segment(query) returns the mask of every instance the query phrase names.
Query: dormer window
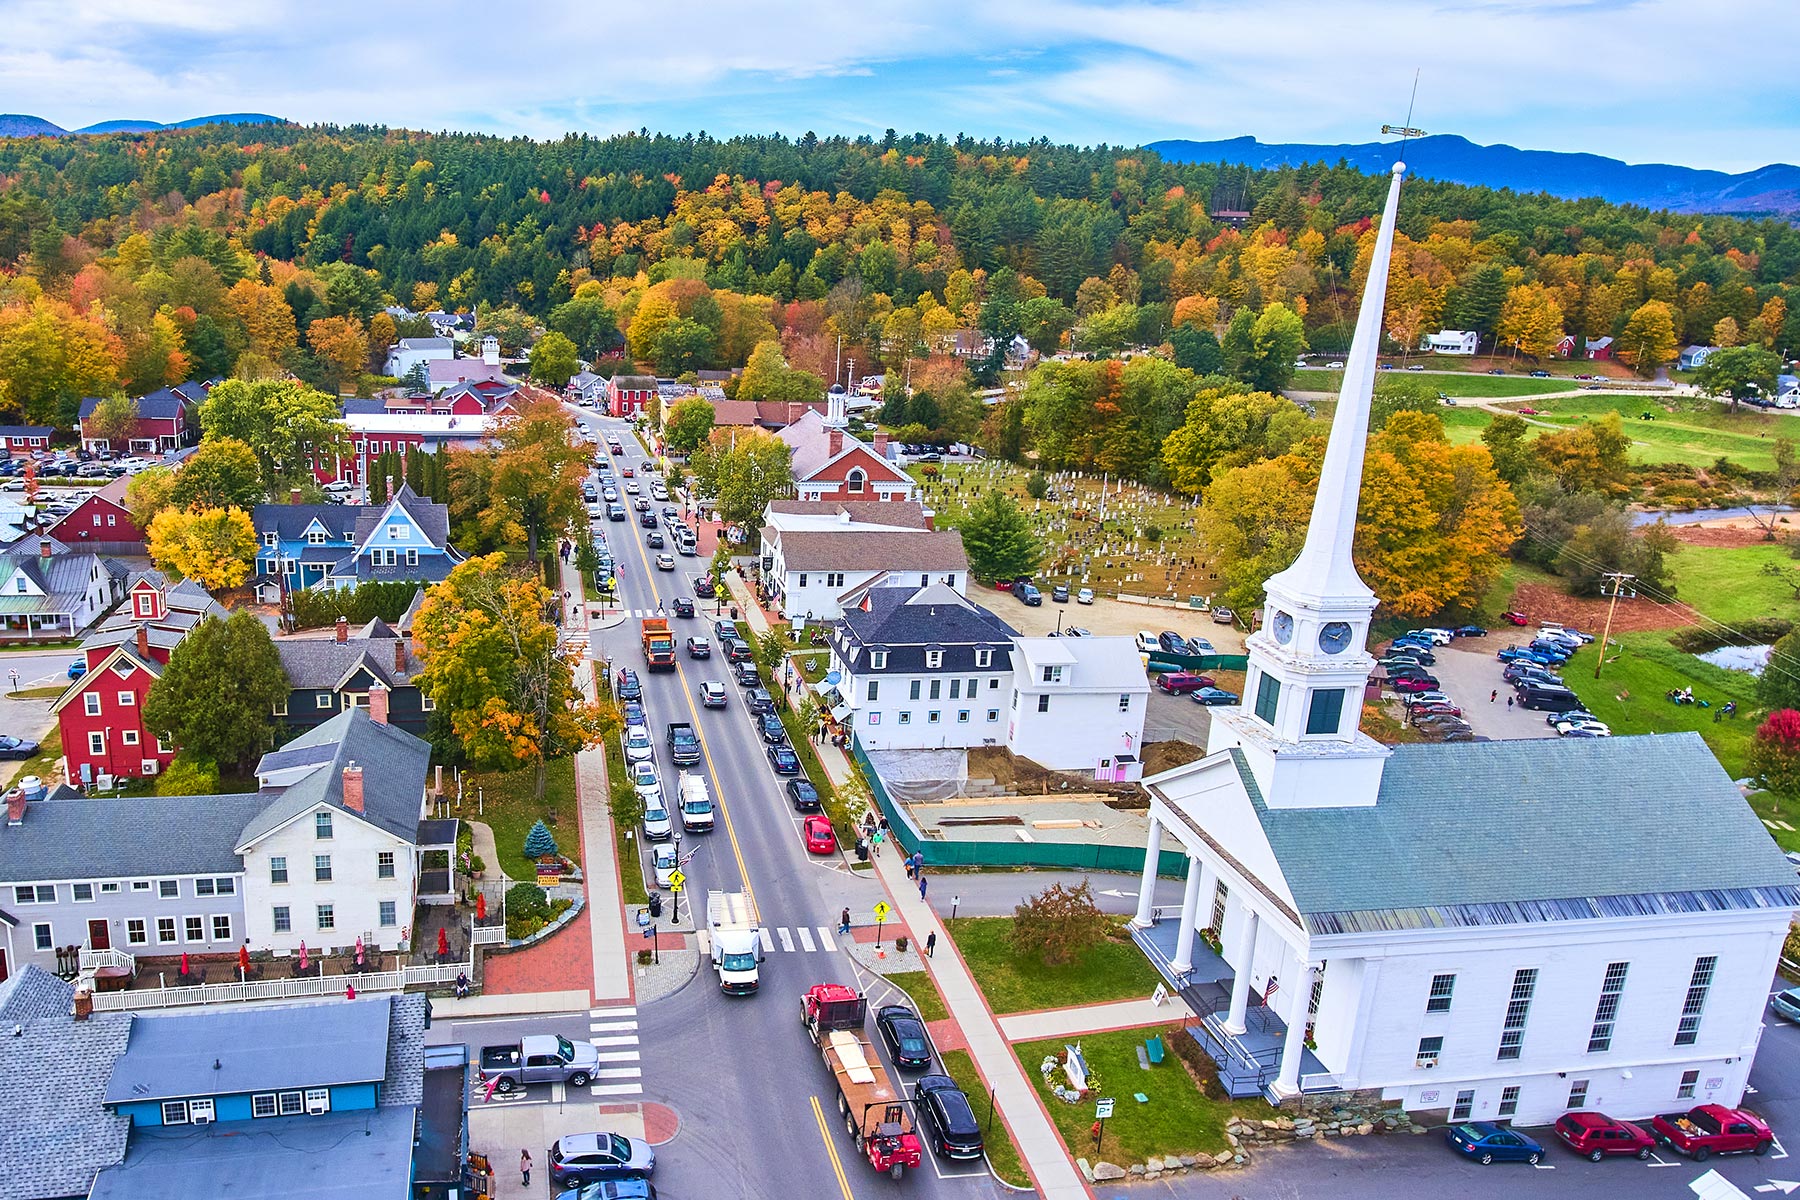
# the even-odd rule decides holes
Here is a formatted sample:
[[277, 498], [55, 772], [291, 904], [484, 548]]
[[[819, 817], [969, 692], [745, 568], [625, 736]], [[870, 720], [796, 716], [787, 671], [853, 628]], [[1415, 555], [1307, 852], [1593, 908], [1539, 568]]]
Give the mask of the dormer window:
[[992, 648], [978, 648], [975, 652], [975, 665], [979, 668], [985, 668], [991, 666], [993, 653]]
[[943, 662], [944, 652], [941, 650], [927, 650], [925, 653], [925, 664], [928, 669], [936, 669], [941, 668]]
[[316, 546], [325, 544], [327, 539], [326, 533], [320, 529], [308, 530], [307, 539], [308, 544]]
[[1042, 682], [1048, 684], [1062, 682], [1063, 668], [1060, 664], [1042, 667]]
[[268, 546], [273, 547], [277, 545], [277, 534], [272, 531], [264, 533], [264, 544]]
[[888, 652], [884, 650], [876, 650], [870, 652], [870, 668], [876, 670], [881, 670], [887, 668]]
[[863, 494], [866, 487], [866, 475], [861, 469], [854, 469], [848, 473], [846, 481], [847, 491], [852, 494]]

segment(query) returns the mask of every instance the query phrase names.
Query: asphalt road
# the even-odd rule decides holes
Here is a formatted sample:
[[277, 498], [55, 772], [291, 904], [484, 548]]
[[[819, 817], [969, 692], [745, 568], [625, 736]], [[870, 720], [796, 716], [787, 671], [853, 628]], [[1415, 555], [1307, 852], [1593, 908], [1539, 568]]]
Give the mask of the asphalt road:
[[[808, 856], [795, 818], [721, 654], [697, 661], [679, 652], [675, 673], [645, 672], [634, 617], [592, 641], [591, 656], [638, 670], [666, 795], [678, 786], [664, 746], [668, 721], [685, 719], [695, 725], [703, 746], [701, 770], [720, 812], [715, 833], [684, 838], [685, 903], [702, 902], [708, 889], [749, 891], [774, 944], [763, 965], [760, 995], [733, 999], [719, 993], [706, 966], [680, 993], [639, 1009], [645, 1100], [667, 1103], [682, 1116], [682, 1134], [658, 1160], [658, 1190], [676, 1196], [718, 1195], [775, 1200], [896, 1194], [953, 1197], [1003, 1195], [986, 1174], [932, 1163], [897, 1184], [859, 1159], [840, 1122], [823, 1063], [797, 1020], [801, 993], [815, 982], [859, 983], [856, 970], [835, 939], [839, 910], [848, 905], [859, 923], [871, 923], [880, 885], [850, 870], [844, 859]], [[599, 521], [617, 562], [620, 605], [628, 610], [653, 610], [691, 592], [690, 578], [707, 568], [706, 558], [678, 556], [676, 572], [657, 572], [637, 521]], [[585, 423], [624, 433], [626, 455], [613, 463], [635, 466], [648, 455], [633, 441], [625, 422], [572, 409]], [[713, 636], [709, 608], [692, 620], [671, 619], [680, 647], [693, 635]], [[706, 680], [724, 681], [730, 704], [723, 710], [700, 708], [697, 685]]]

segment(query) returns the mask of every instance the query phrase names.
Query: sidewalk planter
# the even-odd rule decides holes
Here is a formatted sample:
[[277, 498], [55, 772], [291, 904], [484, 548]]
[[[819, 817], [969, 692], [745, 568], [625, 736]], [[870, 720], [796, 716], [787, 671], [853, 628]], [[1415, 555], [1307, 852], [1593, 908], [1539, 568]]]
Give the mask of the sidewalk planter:
[[562, 912], [541, 928], [526, 937], [517, 939], [508, 939], [504, 946], [497, 946], [488, 952], [493, 953], [522, 949], [541, 942], [571, 922], [585, 907], [585, 899], [575, 898], [571, 906]]

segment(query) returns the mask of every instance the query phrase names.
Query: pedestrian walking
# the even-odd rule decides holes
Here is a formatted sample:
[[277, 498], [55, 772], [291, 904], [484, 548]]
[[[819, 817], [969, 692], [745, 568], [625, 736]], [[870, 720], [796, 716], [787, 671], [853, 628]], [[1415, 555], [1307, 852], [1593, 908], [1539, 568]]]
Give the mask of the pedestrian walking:
[[1515, 697], [1509, 695], [1507, 705], [1509, 711], [1513, 709], [1515, 701]]
[[925, 953], [928, 958], [933, 957], [936, 943], [936, 933], [933, 931], [928, 934], [925, 947]]
[[851, 930], [851, 917], [849, 907], [844, 907], [841, 912], [839, 934], [849, 934]]
[[884, 837], [883, 832], [878, 828], [875, 832], [872, 839], [872, 850], [875, 855], [879, 856], [880, 850]]
[[1490, 697], [1490, 703], [1496, 702], [1497, 698], [1497, 688], [1491, 692]]
[[914, 859], [909, 856], [903, 860], [905, 871], [908, 878], [911, 879], [916, 877]]
[[923, 856], [922, 851], [916, 851], [912, 857], [913, 876], [916, 878], [923, 874]]
[[925, 900], [928, 886], [928, 880], [921, 872], [918, 876], [919, 893], [921, 901]]
[[522, 1149], [520, 1167], [523, 1186], [529, 1187], [531, 1182], [532, 1159], [528, 1149]]

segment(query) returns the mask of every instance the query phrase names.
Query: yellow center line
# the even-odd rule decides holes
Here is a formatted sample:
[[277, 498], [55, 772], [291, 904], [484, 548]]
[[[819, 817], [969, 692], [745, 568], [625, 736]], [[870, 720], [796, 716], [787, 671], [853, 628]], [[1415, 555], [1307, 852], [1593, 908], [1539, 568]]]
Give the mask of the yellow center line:
[[841, 1161], [831, 1138], [818, 1097], [816, 1095], [809, 1098], [822, 1139], [841, 1190], [844, 1200], [854, 1200]]
[[[723, 819], [728, 838], [739, 869], [744, 893], [760, 914], [750, 876], [724, 796], [724, 790], [705, 735], [681, 661], [679, 641], [671, 629], [671, 637], [674, 642], [675, 670], [713, 786], [714, 802]], [[660, 607], [665, 607], [656, 587], [657, 574], [649, 560], [640, 525], [634, 540], [645, 569], [651, 592]], [[696, 619], [702, 619], [699, 598], [695, 597]], [[675, 800], [680, 803], [679, 788]], [[690, 908], [695, 903], [690, 896]]]

